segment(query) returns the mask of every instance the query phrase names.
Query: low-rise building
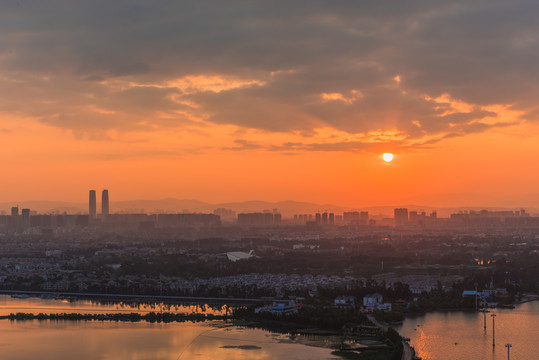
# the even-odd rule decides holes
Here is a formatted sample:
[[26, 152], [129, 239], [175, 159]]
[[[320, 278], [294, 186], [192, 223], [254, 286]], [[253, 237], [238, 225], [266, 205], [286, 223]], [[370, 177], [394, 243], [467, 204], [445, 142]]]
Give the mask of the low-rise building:
[[275, 300], [271, 306], [266, 306], [255, 309], [255, 313], [264, 312], [268, 312], [273, 314], [282, 315], [286, 315], [293, 314], [298, 312], [299, 308], [294, 300]]
[[355, 297], [353, 296], [340, 296], [334, 299], [334, 305], [337, 306], [344, 306], [342, 307], [350, 306], [354, 306], [355, 304]]
[[375, 294], [370, 294], [365, 296], [363, 299], [363, 304], [366, 310], [370, 312], [375, 310], [390, 311], [392, 310], [392, 304], [390, 303], [383, 303], [383, 297], [382, 295], [378, 293], [373, 293]]
[[243, 252], [227, 252], [226, 254], [229, 261], [235, 262], [239, 260], [249, 259], [255, 255], [253, 250], [250, 250], [249, 253]]

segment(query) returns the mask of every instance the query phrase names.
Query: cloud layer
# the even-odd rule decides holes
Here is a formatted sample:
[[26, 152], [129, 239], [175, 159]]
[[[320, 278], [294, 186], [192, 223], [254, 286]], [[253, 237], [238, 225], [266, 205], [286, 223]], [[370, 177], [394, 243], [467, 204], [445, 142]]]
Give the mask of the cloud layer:
[[270, 133], [293, 134], [297, 142], [274, 142], [263, 144], [237, 136], [226, 150], [327, 151], [364, 151], [375, 148], [381, 143], [404, 149], [430, 145], [444, 139], [537, 120], [538, 112], [536, 101], [539, 85], [539, 26], [536, 20], [539, 4], [533, 1], [393, 1], [374, 2], [324, 1], [207, 1], [185, 2], [163, 1], [20, 1], [2, 1], [0, 10], [0, 112], [70, 130], [77, 136], [101, 136], [111, 130], [123, 132], [172, 128], [199, 127], [205, 132], [220, 124]]

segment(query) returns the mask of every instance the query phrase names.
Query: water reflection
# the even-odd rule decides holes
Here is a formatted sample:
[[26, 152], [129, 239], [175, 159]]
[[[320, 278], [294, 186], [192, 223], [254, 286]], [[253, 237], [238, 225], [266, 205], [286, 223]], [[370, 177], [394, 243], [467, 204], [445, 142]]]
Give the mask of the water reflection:
[[539, 352], [539, 329], [537, 325], [539, 318], [539, 301], [519, 305], [514, 309], [491, 309], [492, 313], [496, 314], [495, 331], [496, 346], [493, 352], [492, 341], [492, 319], [487, 315], [487, 329], [484, 328], [484, 317], [483, 313], [467, 312], [460, 312], [432, 313], [417, 317], [406, 319], [402, 326], [396, 329], [403, 335], [411, 338], [410, 344], [416, 349], [418, 355], [426, 360], [454, 360], [467, 359], [490, 360], [496, 359], [501, 360], [507, 359], [507, 349], [503, 346], [507, 343], [512, 343], [511, 354], [511, 359], [537, 359]]
[[197, 313], [217, 315], [225, 315], [230, 308], [226, 305], [190, 304], [176, 304], [156, 302], [144, 302], [138, 301], [120, 302], [88, 300], [81, 300], [55, 299], [51, 298], [44, 299], [36, 297], [22, 298], [14, 299], [7, 295], [0, 295], [0, 316], [3, 316], [18, 312], [35, 313], [45, 313], [45, 314], [66, 312], [73, 313], [101, 314], [110, 313], [129, 313], [133, 312], [144, 314], [151, 312]]
[[197, 324], [183, 323], [159, 324], [122, 322], [118, 323], [107, 322], [43, 321], [5, 321], [0, 321], [2, 358], [18, 360], [34, 358], [43, 360], [94, 359], [170, 360], [174, 359], [227, 360], [256, 359], [331, 359], [331, 349], [318, 348], [295, 343], [283, 343], [279, 341], [281, 336], [274, 337], [272, 333], [263, 330], [247, 329], [226, 329]]
[[[30, 320], [23, 321], [0, 320], [0, 358], [18, 360], [34, 359], [47, 360], [88, 360], [92, 359], [115, 360], [121, 359], [136, 360], [181, 360], [192, 359], [209, 360], [276, 359], [321, 360], [334, 359], [330, 349], [304, 345], [323, 341], [319, 338], [299, 336], [291, 340], [290, 336], [257, 329], [248, 329], [233, 327], [223, 327], [223, 322], [205, 323], [159, 323], [137, 322]], [[13, 299], [8, 296], [0, 296], [0, 315], [16, 312], [50, 313], [61, 312], [96, 313], [115, 312], [147, 312], [162, 308], [163, 304], [100, 303], [89, 301], [66, 302], [59, 299], [41, 299], [37, 298]], [[215, 307], [195, 305], [167, 305], [163, 307], [176, 312], [200, 312], [213, 313], [226, 312], [226, 306]]]

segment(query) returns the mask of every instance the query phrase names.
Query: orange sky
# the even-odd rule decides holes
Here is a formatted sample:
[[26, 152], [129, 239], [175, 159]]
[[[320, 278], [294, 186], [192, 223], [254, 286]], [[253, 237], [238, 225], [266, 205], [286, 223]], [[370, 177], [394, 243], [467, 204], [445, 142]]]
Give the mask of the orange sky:
[[[479, 206], [534, 207], [539, 201], [538, 181], [539, 143], [536, 100], [538, 91], [535, 38], [539, 31], [527, 3], [484, 7], [477, 4], [414, 4], [405, 9], [382, 7], [375, 4], [358, 4], [342, 8], [319, 4], [290, 4], [274, 7], [261, 4], [213, 3], [213, 8], [156, 2], [152, 5], [116, 5], [104, 12], [100, 4], [65, 5], [53, 1], [48, 7], [31, 3], [21, 7], [2, 5], [0, 19], [3, 35], [0, 39], [0, 157], [3, 172], [0, 202], [31, 200], [87, 201], [87, 190], [109, 188], [112, 200], [176, 198], [218, 202], [253, 200], [295, 200], [355, 207], [380, 205]], [[395, 152], [395, 160], [388, 165], [381, 160], [382, 152]], [[480, 25], [470, 20], [481, 12]]]
[[[84, 202], [87, 196], [87, 190], [109, 188], [114, 200], [143, 199], [155, 199], [167, 197], [192, 198], [210, 202], [221, 202], [257, 199], [276, 201], [290, 199], [355, 207], [374, 205], [415, 204], [446, 206], [472, 205], [499, 206], [530, 206], [539, 198], [534, 192], [534, 186], [539, 179], [537, 141], [534, 135], [538, 129], [528, 125], [515, 126], [509, 131], [505, 129], [445, 140], [431, 148], [397, 152], [394, 161], [388, 164], [382, 161], [381, 152], [319, 151], [302, 151], [288, 152], [259, 149], [244, 151], [221, 150], [234, 139], [223, 129], [208, 129], [207, 133], [158, 132], [149, 134], [94, 140], [74, 136], [71, 132], [43, 125], [30, 120], [19, 120], [10, 134], [0, 134], [5, 151], [0, 156], [4, 169], [4, 184], [1, 197], [4, 201], [42, 199]], [[195, 147], [197, 143], [203, 143], [208, 148], [190, 152], [189, 146]], [[263, 133], [262, 138], [275, 136]], [[145, 141], [136, 141], [139, 136]]]

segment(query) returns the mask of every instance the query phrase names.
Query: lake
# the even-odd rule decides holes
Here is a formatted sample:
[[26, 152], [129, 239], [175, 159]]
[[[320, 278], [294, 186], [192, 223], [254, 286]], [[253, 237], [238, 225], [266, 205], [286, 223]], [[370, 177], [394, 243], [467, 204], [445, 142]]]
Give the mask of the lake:
[[[108, 360], [128, 359], [133, 360], [185, 360], [189, 359], [210, 360], [276, 359], [319, 360], [336, 359], [328, 348], [312, 346], [324, 341], [323, 337], [303, 336], [295, 337], [258, 329], [231, 327], [224, 327], [224, 322], [182, 323], [119, 322], [103, 321], [64, 321], [36, 320], [20, 321], [0, 320], [0, 353], [2, 359], [17, 360], [35, 359], [46, 360], [93, 360], [97, 359]], [[159, 310], [162, 305], [106, 304], [83, 300], [71, 302], [66, 300], [33, 298], [16, 299], [3, 295], [0, 299], [0, 315], [7, 315], [12, 312], [53, 313], [63, 312], [86, 313], [145, 312]], [[219, 313], [224, 311], [223, 307], [212, 308], [202, 305], [165, 305], [167, 311], [189, 312], [193, 311]]]
[[[458, 360], [467, 359], [482, 360], [507, 359], [507, 349], [504, 344], [511, 343], [510, 358], [531, 360], [539, 358], [539, 301], [535, 301], [518, 305], [515, 309], [491, 309], [486, 315], [487, 328], [484, 330], [484, 313], [466, 312], [440, 312], [430, 313], [420, 316], [407, 318], [402, 325], [396, 328], [401, 335], [411, 338], [410, 344], [415, 348], [417, 355], [426, 360]], [[496, 314], [495, 321], [495, 346], [493, 351], [492, 340], [492, 319], [491, 314]]]

